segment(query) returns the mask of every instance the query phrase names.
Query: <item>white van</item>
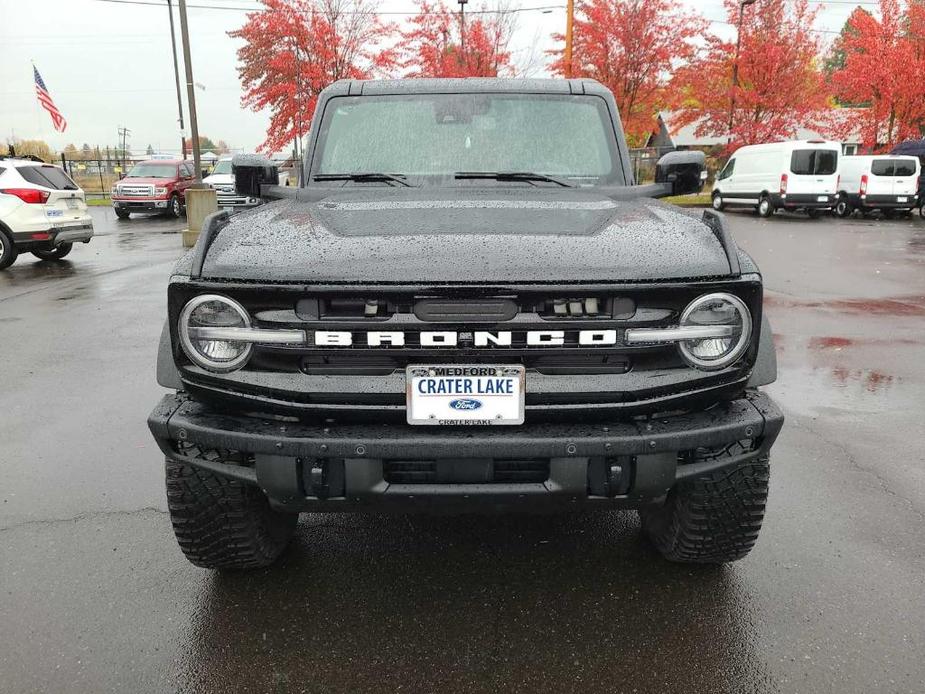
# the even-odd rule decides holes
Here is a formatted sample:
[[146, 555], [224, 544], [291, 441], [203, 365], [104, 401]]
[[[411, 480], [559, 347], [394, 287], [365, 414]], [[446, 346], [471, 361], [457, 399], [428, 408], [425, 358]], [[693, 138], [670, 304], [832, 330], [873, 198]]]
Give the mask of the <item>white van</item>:
[[921, 165], [918, 157], [897, 155], [843, 156], [840, 168], [839, 194], [835, 209], [837, 216], [848, 217], [856, 209], [866, 213], [878, 209], [888, 217], [898, 213], [908, 213], [918, 205], [918, 193]]
[[812, 217], [818, 216], [821, 210], [832, 208], [835, 204], [838, 180], [838, 166], [842, 147], [839, 142], [818, 140], [780, 142], [746, 146], [736, 151], [716, 179], [712, 195], [713, 208], [720, 211], [726, 207], [754, 207], [762, 217], [772, 216], [777, 209], [804, 210]]

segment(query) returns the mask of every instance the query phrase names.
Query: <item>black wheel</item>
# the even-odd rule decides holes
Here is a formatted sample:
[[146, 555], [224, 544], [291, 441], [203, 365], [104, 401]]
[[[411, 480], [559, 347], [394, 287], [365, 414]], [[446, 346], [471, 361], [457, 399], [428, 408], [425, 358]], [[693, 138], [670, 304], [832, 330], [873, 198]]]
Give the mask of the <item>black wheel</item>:
[[722, 195], [719, 191], [715, 191], [712, 196], [712, 206], [714, 210], [718, 211], [722, 211], [725, 205], [723, 200]]
[[821, 215], [821, 211], [817, 209], [808, 209], [807, 214], [810, 219], [818, 219]]
[[853, 209], [849, 202], [844, 198], [839, 198], [834, 209], [836, 215], [841, 218], [847, 218], [853, 213]]
[[183, 213], [183, 205], [178, 195], [174, 194], [171, 197], [168, 203], [168, 213], [175, 218], [181, 217]]
[[31, 251], [33, 255], [42, 260], [49, 261], [62, 259], [71, 252], [73, 245], [72, 243], [64, 243], [52, 249], [44, 250], [35, 250]]
[[757, 207], [758, 216], [765, 218], [772, 216], [774, 214], [775, 210], [774, 206], [770, 199], [766, 196], [762, 196]]
[[[769, 460], [767, 456], [737, 466], [708, 474], [680, 484], [670, 491], [663, 504], [640, 509], [643, 533], [665, 558], [671, 561], [690, 563], [723, 563], [741, 559], [749, 553], [757, 540], [765, 511], [769, 482]], [[736, 455], [737, 444], [720, 455]]]
[[0, 229], [0, 271], [6, 268], [14, 263], [18, 255], [18, 251], [13, 242], [10, 236], [6, 234], [7, 233]]
[[130, 212], [118, 208], [114, 208], [115, 213], [118, 219], [123, 220], [129, 219], [130, 215]]
[[[236, 569], [265, 567], [272, 564], [286, 548], [294, 532], [298, 519], [298, 513], [283, 513], [272, 510], [266, 497], [258, 487], [219, 476], [195, 467], [167, 459], [166, 464], [166, 484], [168, 507], [176, 539], [186, 558], [197, 566], [213, 569], [229, 568]], [[202, 451], [191, 449], [186, 451], [213, 460], [232, 462], [216, 451]]]

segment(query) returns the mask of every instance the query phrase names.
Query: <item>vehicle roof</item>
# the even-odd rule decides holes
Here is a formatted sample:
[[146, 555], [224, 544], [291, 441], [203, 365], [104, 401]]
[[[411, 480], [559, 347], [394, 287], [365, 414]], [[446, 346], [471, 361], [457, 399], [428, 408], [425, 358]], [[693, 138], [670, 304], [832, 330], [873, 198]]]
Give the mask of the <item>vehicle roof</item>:
[[883, 154], [853, 155], [847, 155], [844, 157], [844, 161], [870, 161], [884, 159], [905, 159], [918, 161], [918, 157], [908, 154], [898, 154], [887, 153]]
[[55, 166], [61, 168], [58, 164], [41, 161], [37, 161], [30, 159], [15, 157], [0, 157], [0, 163], [10, 163], [19, 166], [25, 165], [26, 166]]
[[813, 145], [823, 149], [837, 149], [841, 150], [841, 143], [836, 141], [820, 140], [792, 140], [788, 141], [782, 141], [767, 143], [762, 143], [743, 146], [737, 149], [733, 156], [741, 151], [746, 150], [779, 148], [783, 149], [796, 148], [800, 146]]
[[411, 78], [409, 79], [375, 80], [341, 80], [327, 87], [333, 92], [351, 95], [388, 95], [434, 93], [530, 93], [553, 94], [593, 94], [602, 95], [609, 94], [609, 90], [594, 79], [529, 79], [507, 78]]
[[897, 145], [891, 152], [895, 154], [901, 154], [913, 156], [921, 156], [925, 155], [925, 139], [919, 140], [907, 140]]
[[194, 162], [191, 160], [175, 159], [147, 159], [136, 162], [135, 161], [135, 165], [150, 163], [156, 163], [160, 165], [178, 165], [182, 163], [188, 163], [192, 164]]

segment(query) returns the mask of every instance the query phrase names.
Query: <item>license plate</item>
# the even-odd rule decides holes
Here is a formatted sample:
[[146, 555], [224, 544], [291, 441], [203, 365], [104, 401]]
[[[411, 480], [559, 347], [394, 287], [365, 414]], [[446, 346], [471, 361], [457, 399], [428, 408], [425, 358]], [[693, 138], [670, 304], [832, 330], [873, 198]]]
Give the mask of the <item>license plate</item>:
[[817, 199], [818, 202], [828, 202], [829, 200], [828, 196], [818, 196]]
[[414, 425], [470, 426], [477, 425], [519, 425], [524, 423], [525, 381], [525, 368], [521, 365], [409, 365], [406, 370], [406, 399], [408, 423]]
[[908, 201], [908, 197], [898, 197], [897, 200], [898, 203], [907, 203]]
[[71, 209], [75, 209], [79, 206], [76, 199], [66, 199], [65, 201], [68, 208]]

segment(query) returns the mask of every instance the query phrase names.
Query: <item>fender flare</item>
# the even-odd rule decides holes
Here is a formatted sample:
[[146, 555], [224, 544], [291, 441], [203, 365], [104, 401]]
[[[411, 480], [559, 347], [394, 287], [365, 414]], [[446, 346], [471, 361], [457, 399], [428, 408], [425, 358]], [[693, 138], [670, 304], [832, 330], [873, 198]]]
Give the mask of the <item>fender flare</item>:
[[175, 390], [183, 390], [184, 387], [174, 360], [172, 344], [168, 322], [165, 320], [162, 330], [159, 343], [156, 366], [157, 383], [163, 387]]
[[752, 373], [746, 386], [750, 388], [771, 384], [777, 379], [777, 362], [771, 326], [767, 316], [763, 314], [759, 342], [758, 352]]

